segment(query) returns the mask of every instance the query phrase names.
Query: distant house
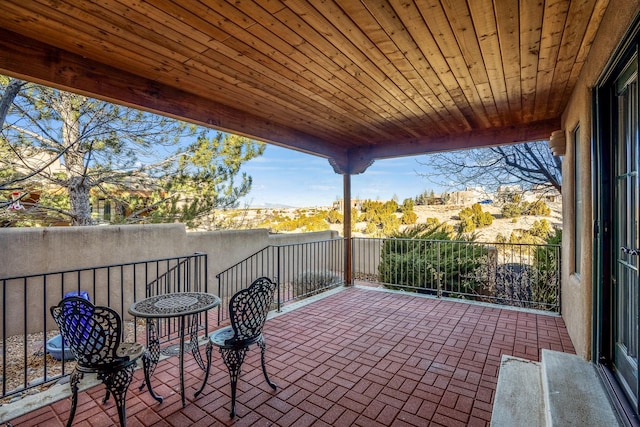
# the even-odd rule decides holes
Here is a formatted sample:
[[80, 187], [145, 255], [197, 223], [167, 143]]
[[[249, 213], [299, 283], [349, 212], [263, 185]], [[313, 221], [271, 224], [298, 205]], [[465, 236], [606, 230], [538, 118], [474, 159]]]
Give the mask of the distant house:
[[539, 201], [552, 202], [556, 202], [561, 200], [561, 195], [557, 190], [553, 189], [548, 186], [536, 185], [529, 190], [525, 190], [519, 185], [506, 185], [497, 187], [496, 196], [497, 199], [503, 202], [508, 202], [512, 201], [514, 196], [518, 195], [522, 201], [531, 202]]
[[[38, 220], [50, 226], [67, 226], [71, 224], [71, 220], [51, 218], [46, 212], [34, 209], [44, 194], [55, 195], [66, 191], [66, 189], [57, 185], [45, 177], [66, 174], [67, 170], [58, 154], [44, 150], [31, 148], [20, 151], [21, 163], [16, 157], [15, 170], [17, 176], [25, 176], [34, 174], [28, 181], [17, 183], [2, 196], [8, 209], [14, 211], [22, 211], [29, 214], [32, 219]], [[150, 178], [138, 177], [136, 179], [124, 178], [124, 189], [115, 187], [109, 195], [105, 195], [103, 191], [95, 189], [91, 191], [92, 208], [92, 219], [99, 224], [106, 224], [116, 222], [134, 213], [123, 200], [138, 199], [137, 205], [141, 207], [139, 216], [147, 216], [153, 209], [145, 211], [144, 207], [150, 205], [156, 185]], [[15, 222], [15, 217], [1, 221], [3, 226], [12, 226]]]
[[[354, 210], [361, 210], [362, 206], [365, 201], [366, 200], [356, 199], [351, 199], [351, 209]], [[333, 202], [332, 208], [337, 210], [340, 212], [344, 212], [344, 199], [340, 199]]]
[[449, 204], [458, 205], [467, 205], [477, 203], [482, 200], [487, 198], [487, 194], [483, 187], [467, 187], [465, 190], [449, 193], [448, 202]]
[[526, 192], [523, 197], [523, 200], [533, 202], [531, 201], [543, 200], [547, 202], [556, 202], [561, 201], [562, 195], [554, 188], [549, 188], [548, 186], [544, 186], [536, 185], [531, 190]]
[[19, 161], [14, 162], [16, 163], [15, 169], [18, 175], [27, 175], [40, 170], [40, 174], [49, 175], [55, 175], [61, 173], [65, 173], [66, 169], [58, 155], [49, 151], [30, 148], [29, 149], [25, 149], [20, 152], [20, 157], [23, 161], [22, 165]]
[[155, 209], [151, 208], [152, 203], [152, 198], [154, 190], [150, 189], [132, 190], [127, 189], [125, 190], [120, 190], [110, 196], [100, 196], [92, 197], [92, 219], [99, 224], [107, 224], [117, 222], [126, 218], [135, 213], [128, 204], [122, 202], [122, 198], [128, 200], [133, 197], [137, 198], [140, 213], [136, 216], [143, 217], [147, 216]]

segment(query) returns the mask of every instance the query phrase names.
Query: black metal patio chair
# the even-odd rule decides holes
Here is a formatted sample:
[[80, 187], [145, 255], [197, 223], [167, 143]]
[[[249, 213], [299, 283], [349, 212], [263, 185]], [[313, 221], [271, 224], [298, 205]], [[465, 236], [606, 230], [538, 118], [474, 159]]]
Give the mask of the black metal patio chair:
[[261, 349], [261, 364], [265, 380], [274, 391], [277, 385], [270, 381], [266, 370], [265, 359], [266, 343], [262, 332], [269, 311], [273, 301], [276, 284], [268, 278], [262, 277], [255, 280], [248, 288], [241, 290], [232, 296], [229, 302], [229, 309], [231, 326], [220, 329], [211, 334], [206, 350], [207, 360], [207, 369], [202, 386], [195, 394], [196, 398], [205, 387], [209, 374], [212, 349], [214, 345], [218, 347], [223, 360], [229, 371], [231, 390], [231, 418], [235, 417], [236, 388], [238, 379], [245, 356], [250, 346], [256, 343]]
[[[146, 349], [142, 344], [121, 342], [122, 332], [122, 322], [118, 313], [108, 307], [96, 306], [83, 298], [77, 297], [66, 297], [57, 305], [50, 308], [51, 313], [59, 328], [65, 344], [69, 346], [75, 357], [77, 363], [70, 377], [70, 384], [72, 392], [72, 405], [67, 427], [71, 426], [76, 412], [78, 397], [78, 385], [85, 373], [96, 373], [98, 379], [102, 381], [106, 387], [106, 393], [103, 404], [107, 402], [111, 393], [116, 403], [121, 427], [126, 425], [126, 415], [125, 406], [126, 394], [133, 377], [134, 369], [138, 359], [145, 354]], [[144, 378], [148, 381], [147, 374]]]

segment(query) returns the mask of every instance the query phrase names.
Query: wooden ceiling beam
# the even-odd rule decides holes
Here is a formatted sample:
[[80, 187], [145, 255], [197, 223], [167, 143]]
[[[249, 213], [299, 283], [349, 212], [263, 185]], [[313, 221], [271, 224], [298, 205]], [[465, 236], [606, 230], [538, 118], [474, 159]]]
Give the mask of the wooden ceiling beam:
[[0, 28], [0, 73], [64, 90], [179, 119], [218, 130], [237, 134], [323, 157], [339, 159], [346, 157], [346, 150], [337, 145], [264, 118], [254, 116], [234, 108], [164, 84], [138, 76], [54, 47]]
[[375, 160], [379, 159], [408, 156], [439, 152], [478, 148], [544, 140], [548, 140], [552, 132], [561, 129], [561, 119], [556, 118], [525, 124], [512, 125], [500, 128], [495, 128], [473, 131], [433, 138], [415, 139], [400, 141], [382, 141], [374, 145], [350, 151], [348, 161], [343, 164], [347, 171], [352, 174], [363, 173]]

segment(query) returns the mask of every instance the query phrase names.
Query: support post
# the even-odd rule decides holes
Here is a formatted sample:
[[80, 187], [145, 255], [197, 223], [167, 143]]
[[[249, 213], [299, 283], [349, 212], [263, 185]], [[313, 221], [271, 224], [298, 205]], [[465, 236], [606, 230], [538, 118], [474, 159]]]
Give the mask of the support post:
[[348, 173], [344, 173], [343, 176], [343, 224], [344, 250], [345, 285], [353, 285], [352, 257], [351, 214], [351, 175]]

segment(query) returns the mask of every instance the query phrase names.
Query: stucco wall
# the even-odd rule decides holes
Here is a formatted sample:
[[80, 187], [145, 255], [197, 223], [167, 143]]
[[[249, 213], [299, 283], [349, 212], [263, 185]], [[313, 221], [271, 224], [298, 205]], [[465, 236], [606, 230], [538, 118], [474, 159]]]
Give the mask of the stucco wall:
[[[591, 147], [593, 142], [592, 133], [592, 90], [615, 49], [636, 15], [640, 10], [640, 3], [636, 0], [611, 0], [603, 18], [600, 28], [586, 60], [574, 91], [562, 117], [562, 129], [565, 133], [567, 143], [565, 156], [563, 160], [563, 215], [562, 314], [577, 354], [590, 361], [591, 357], [593, 314], [592, 304], [593, 264], [593, 231]], [[578, 185], [583, 195], [583, 210], [581, 236], [581, 259], [574, 260], [574, 253], [576, 237], [574, 231], [575, 217], [574, 196]], [[579, 124], [582, 182], [576, 183], [574, 177], [575, 162], [573, 132]], [[575, 273], [578, 262], [580, 274]]]
[[[163, 224], [159, 225], [145, 225], [0, 229], [0, 253], [2, 257], [0, 264], [0, 279], [54, 272], [185, 256], [198, 252], [206, 253], [209, 289], [216, 289], [216, 274], [270, 245], [310, 242], [340, 238], [335, 231], [281, 235], [270, 235], [266, 229], [187, 233], [183, 224]], [[0, 327], [7, 327], [7, 337], [17, 333], [42, 331], [44, 314], [50, 305], [57, 303], [61, 294], [70, 290], [77, 281], [76, 277], [70, 277], [67, 284], [59, 283], [65, 279], [54, 278], [44, 287], [39, 280], [35, 286], [29, 281], [24, 283], [12, 281], [0, 289], [4, 299], [0, 301], [5, 310], [0, 320]], [[112, 286], [109, 296], [113, 304], [127, 306], [132, 302], [133, 282], [132, 277], [124, 277], [122, 289]], [[100, 284], [106, 280], [92, 278], [86, 282], [100, 283], [92, 292], [96, 294], [91, 296], [93, 301], [101, 300], [104, 305], [106, 288], [101, 289]], [[50, 318], [47, 325], [54, 326]]]
[[0, 228], [0, 252], [2, 259], [0, 266], [0, 278], [64, 270], [161, 258], [168, 256], [181, 255], [192, 253], [187, 247], [186, 231], [183, 224], [164, 224], [162, 225], [145, 225], [74, 227], [28, 228]]
[[333, 231], [279, 235], [270, 235], [266, 229], [201, 232], [187, 232], [183, 224], [162, 224], [156, 225], [32, 228], [10, 228], [0, 229], [0, 251], [2, 258], [0, 265], [0, 278], [38, 274], [45, 272], [67, 270], [188, 255], [197, 252], [207, 253], [209, 257], [209, 277], [214, 279], [216, 274], [252, 254], [270, 245], [310, 242], [338, 238], [338, 233]]

